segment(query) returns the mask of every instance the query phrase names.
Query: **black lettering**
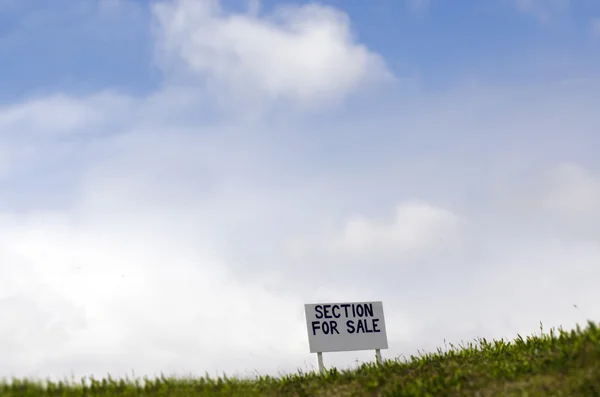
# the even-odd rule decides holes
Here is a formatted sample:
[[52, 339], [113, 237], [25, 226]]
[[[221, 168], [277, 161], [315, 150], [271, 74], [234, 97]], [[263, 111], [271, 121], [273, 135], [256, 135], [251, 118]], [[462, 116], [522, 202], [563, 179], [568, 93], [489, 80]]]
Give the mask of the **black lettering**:
[[366, 333], [364, 321], [359, 319], [358, 321], [357, 328], [357, 333]]
[[324, 318], [329, 319], [333, 318], [329, 312], [330, 307], [331, 309], [331, 305], [324, 305]]
[[322, 307], [321, 305], [317, 305], [315, 308], [316, 316], [317, 319], [321, 319], [323, 318]]
[[351, 307], [352, 307], [353, 318], [354, 317], [356, 317], [356, 311], [355, 306], [353, 303]]
[[337, 329], [337, 322], [334, 320], [330, 320], [330, 325], [331, 333], [334, 333], [339, 334], [339, 331]]
[[313, 321], [312, 324], [312, 329], [313, 335], [316, 335], [316, 330], [320, 329], [320, 321]]
[[337, 318], [341, 318], [340, 317], [339, 311], [336, 315], [336, 309], [338, 310], [340, 309], [339, 305], [334, 305], [332, 308], [333, 317]]
[[356, 312], [360, 318], [364, 316], [364, 306], [359, 304], [356, 308]]
[[346, 323], [347, 328], [347, 332], [350, 334], [353, 334], [355, 331], [354, 323], [353, 320], [348, 320]]
[[378, 318], [374, 318], [373, 320], [372, 318], [373, 332], [378, 333], [382, 331], [378, 329], [378, 324], [379, 320]]
[[349, 317], [348, 310], [348, 308], [351, 306], [348, 304], [342, 304], [341, 307], [344, 308], [345, 312], [345, 317]]
[[371, 317], [374, 317], [373, 305], [371, 304], [365, 304], [365, 310], [367, 315]]

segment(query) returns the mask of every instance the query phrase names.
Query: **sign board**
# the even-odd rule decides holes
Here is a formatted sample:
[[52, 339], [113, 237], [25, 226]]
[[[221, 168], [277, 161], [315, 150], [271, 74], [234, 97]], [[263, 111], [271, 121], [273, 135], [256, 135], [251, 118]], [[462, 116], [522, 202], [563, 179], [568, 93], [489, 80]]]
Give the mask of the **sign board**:
[[387, 349], [388, 347], [382, 301], [376, 302], [358, 302], [319, 304], [305, 304], [305, 312], [308, 332], [310, 352], [313, 353]]

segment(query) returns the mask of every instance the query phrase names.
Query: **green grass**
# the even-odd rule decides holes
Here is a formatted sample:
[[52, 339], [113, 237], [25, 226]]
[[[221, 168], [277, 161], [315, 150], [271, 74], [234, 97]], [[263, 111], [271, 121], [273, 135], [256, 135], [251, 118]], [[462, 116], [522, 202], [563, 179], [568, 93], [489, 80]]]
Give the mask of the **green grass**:
[[0, 396], [28, 397], [43, 396], [171, 396], [175, 397], [192, 396], [431, 396], [439, 397], [464, 396], [546, 396], [587, 397], [600, 396], [600, 328], [590, 321], [585, 329], [579, 328], [571, 331], [555, 330], [526, 338], [518, 337], [514, 342], [481, 340], [462, 346], [450, 346], [449, 350], [413, 357], [405, 361], [391, 360], [382, 365], [366, 364], [354, 370], [342, 371], [332, 369], [325, 375], [302, 373], [275, 378], [266, 376], [255, 380], [227, 378], [163, 378], [135, 380], [91, 379], [74, 382], [43, 383], [36, 381], [14, 379], [0, 383]]

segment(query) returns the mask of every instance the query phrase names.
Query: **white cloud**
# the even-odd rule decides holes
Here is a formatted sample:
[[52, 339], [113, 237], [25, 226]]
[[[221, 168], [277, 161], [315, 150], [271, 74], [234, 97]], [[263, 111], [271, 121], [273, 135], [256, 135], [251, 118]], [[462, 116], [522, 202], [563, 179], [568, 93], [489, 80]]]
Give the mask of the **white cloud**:
[[[369, 300], [378, 284], [383, 288], [375, 295], [386, 296], [396, 277], [413, 272], [416, 266], [427, 266], [450, 257], [455, 257], [464, 251], [465, 223], [463, 219], [449, 210], [417, 200], [405, 200], [381, 216], [358, 216], [351, 213], [339, 221], [316, 222], [313, 230], [301, 235], [294, 234], [284, 242], [285, 253], [282, 257], [287, 266], [284, 272], [276, 272], [284, 282], [298, 285], [309, 291], [314, 290], [315, 296], [322, 300], [342, 299], [346, 296], [352, 295], [359, 299]], [[402, 325], [392, 337], [404, 336], [412, 329], [413, 323], [405, 317], [401, 310], [392, 314], [393, 318], [403, 317]]]
[[576, 239], [588, 239], [597, 240], [600, 236], [600, 177], [576, 163], [561, 163], [550, 169], [539, 183], [531, 188], [530, 196], [531, 202], [524, 208], [529, 215], [537, 217], [537, 221], [549, 228], [560, 229], [563, 235]]
[[566, 163], [555, 168], [550, 174], [549, 182], [542, 199], [544, 201], [542, 205], [551, 211], [555, 211], [569, 218], [576, 217], [581, 217], [585, 218], [595, 214], [600, 215], [600, 179], [594, 177], [586, 170], [578, 164]]
[[254, 103], [261, 98], [275, 101], [286, 100], [308, 107], [312, 107], [330, 102], [338, 102], [367, 83], [390, 79], [391, 75], [381, 57], [355, 41], [347, 15], [335, 9], [315, 4], [282, 7], [272, 14], [261, 18], [251, 14], [229, 14], [222, 10], [218, 2], [213, 0], [192, 1], [188, 0], [180, 0], [173, 2], [160, 2], [153, 7], [159, 25], [162, 47], [166, 52], [181, 58], [190, 69], [202, 75], [219, 89], [228, 90], [233, 96], [248, 95]]
[[[82, 156], [64, 202], [54, 208], [45, 205], [51, 189], [22, 203], [18, 212], [5, 200], [0, 225], [0, 247], [3, 349], [10, 358], [0, 372], [60, 376], [70, 373], [123, 374], [134, 368], [137, 374], [222, 370], [248, 375], [254, 370], [271, 373], [311, 365], [313, 359], [307, 352], [302, 303], [327, 299], [384, 299], [389, 325], [391, 347], [388, 357], [442, 344], [444, 337], [453, 340], [483, 335], [505, 336], [535, 330], [540, 319], [550, 326], [582, 319], [570, 305], [576, 303], [593, 316], [596, 286], [586, 284], [597, 273], [598, 247], [589, 242], [587, 247], [559, 232], [536, 239], [537, 228], [527, 217], [511, 224], [513, 218], [498, 219], [482, 194], [494, 181], [486, 151], [478, 158], [461, 144], [436, 154], [433, 168], [420, 168], [397, 153], [408, 149], [388, 136], [379, 148], [395, 146], [388, 161], [370, 157], [364, 167], [353, 165], [369, 152], [338, 143], [338, 150], [348, 153], [343, 166], [325, 163], [297, 179], [293, 155], [304, 160], [312, 149], [283, 139], [276, 124], [245, 125], [233, 123], [212, 126], [191, 117], [171, 117], [182, 102], [192, 115], [195, 107], [183, 93], [166, 92], [144, 99], [127, 101], [114, 96], [106, 110], [126, 102], [129, 118], [98, 110], [89, 118], [85, 100], [68, 99], [61, 111], [79, 112], [56, 125], [76, 126], [82, 136], [105, 125], [104, 134], [77, 143]], [[488, 122], [499, 131], [513, 131], [517, 124], [528, 130], [565, 107], [563, 100], [578, 108], [582, 124], [594, 129], [598, 122], [586, 94], [577, 94], [580, 86], [571, 86], [563, 95], [512, 93], [490, 94], [513, 107], [498, 108], [498, 100], [477, 100], [481, 107], [458, 110], [456, 103], [464, 103], [464, 92], [416, 104], [410, 114], [428, 114], [427, 119], [410, 119], [394, 111], [379, 128], [420, 132], [425, 142], [433, 142], [439, 127], [470, 134], [481, 129], [474, 121], [492, 107], [498, 115]], [[570, 218], [595, 212], [595, 179], [581, 168], [568, 166], [550, 178], [546, 192], [557, 197], [547, 202]], [[28, 163], [40, 176], [22, 180], [26, 187], [11, 191], [16, 198], [41, 180], [57, 173], [44, 159], [61, 141], [57, 134]], [[54, 97], [6, 109], [0, 120], [41, 118], [57, 105]], [[299, 137], [315, 145], [326, 130], [356, 137], [361, 129], [341, 122]], [[308, 255], [298, 257], [286, 252], [285, 242], [310, 234]], [[45, 129], [41, 123], [9, 123], [34, 143]], [[370, 352], [327, 356], [327, 364], [352, 365], [354, 358], [370, 359]], [[570, 128], [546, 132], [546, 143], [578, 135]], [[506, 146], [493, 145], [499, 164], [506, 168]], [[8, 150], [15, 145], [9, 130], [1, 138]], [[470, 161], [463, 164], [447, 156], [455, 150]], [[471, 193], [461, 206], [455, 199], [468, 186]], [[524, 120], [520, 101], [532, 104]], [[553, 291], [551, 310], [544, 291]], [[423, 201], [406, 201], [409, 196], [423, 197]], [[466, 123], [462, 113], [475, 117]], [[557, 102], [540, 102], [544, 98], [555, 98]], [[19, 174], [7, 172], [5, 181]], [[456, 174], [444, 173], [457, 166]], [[438, 110], [431, 114], [430, 103]]]
[[361, 216], [355, 217], [347, 221], [341, 234], [331, 242], [331, 248], [337, 252], [347, 253], [351, 255], [362, 255], [373, 256], [382, 251], [397, 250], [405, 252], [422, 252], [430, 249], [445, 237], [456, 237], [458, 217], [449, 211], [437, 208], [424, 203], [414, 202], [407, 202], [397, 207], [393, 221], [389, 223], [369, 219]]
[[405, 261], [423, 254], [433, 252], [443, 247], [453, 247], [461, 242], [459, 237], [461, 229], [460, 218], [449, 210], [441, 208], [419, 201], [406, 201], [396, 206], [393, 216], [391, 220], [378, 219], [360, 215], [353, 215], [343, 223], [342, 227], [326, 233], [317, 237], [295, 239], [289, 242], [290, 254], [301, 258], [317, 253], [321, 250], [321, 254], [329, 256], [337, 263], [363, 262], [368, 260], [373, 267], [378, 267], [377, 262], [388, 264], [390, 259], [398, 261], [403, 257]]
[[[0, 128], [3, 135], [9, 135], [16, 137], [33, 130], [47, 135], [64, 134], [72, 133], [74, 130], [78, 132], [85, 123], [90, 119], [96, 117], [96, 110], [92, 107], [73, 98], [69, 98], [63, 95], [58, 95], [53, 98], [46, 98], [43, 100], [36, 99], [24, 104], [17, 104], [3, 108], [0, 114]], [[36, 114], [35, 120], [30, 117], [32, 113]]]
[[[211, 368], [211, 357], [251, 354], [253, 350], [262, 351], [268, 344], [262, 329], [254, 324], [269, 321], [264, 316], [301, 305], [298, 300], [292, 305], [286, 303], [281, 294], [275, 299], [259, 286], [241, 285], [223, 264], [211, 257], [209, 247], [203, 247], [199, 232], [182, 240], [181, 227], [190, 226], [173, 212], [167, 221], [159, 220], [166, 214], [129, 216], [122, 214], [94, 219], [85, 211], [76, 218], [73, 213], [54, 216], [31, 214], [28, 219], [15, 219], [15, 226], [3, 222], [1, 243], [2, 263], [11, 265], [3, 272], [12, 278], [3, 281], [4, 304], [2, 309], [5, 343], [9, 344], [14, 354], [1, 372], [45, 369], [54, 360], [61, 361], [54, 374], [73, 369], [80, 375], [88, 371], [99, 373], [113, 371], [123, 374], [131, 368], [147, 373], [161, 370], [156, 364], [162, 360], [165, 366], [182, 371], [188, 368]], [[269, 324], [269, 328], [281, 335], [297, 335], [301, 329], [293, 315], [290, 319]], [[177, 350], [182, 348], [203, 353], [179, 361]], [[89, 362], [82, 367], [66, 368], [77, 354]], [[114, 359], [109, 355], [120, 354], [128, 349], [137, 352], [126, 360]], [[215, 344], [215, 340], [228, 340], [227, 347]]]
[[[69, 136], [86, 134], [92, 136], [96, 131], [83, 129], [83, 127], [102, 125], [103, 122], [116, 123], [121, 121], [128, 112], [134, 100], [128, 97], [109, 92], [105, 92], [85, 97], [72, 97], [62, 94], [51, 95], [42, 99], [36, 98], [0, 108], [0, 136], [12, 141], [18, 141], [31, 140], [35, 136], [36, 140], [46, 140]], [[31, 114], [35, 114], [36, 118], [31, 118]], [[109, 120], [105, 117], [110, 114]]]

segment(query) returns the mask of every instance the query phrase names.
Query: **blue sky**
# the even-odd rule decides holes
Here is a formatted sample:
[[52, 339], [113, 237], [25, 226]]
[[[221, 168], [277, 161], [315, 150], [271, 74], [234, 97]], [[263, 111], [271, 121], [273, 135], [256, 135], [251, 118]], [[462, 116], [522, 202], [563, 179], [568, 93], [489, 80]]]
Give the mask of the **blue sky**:
[[[537, 331], [540, 324], [569, 327], [600, 315], [598, 287], [600, 251], [600, 133], [600, 4], [591, 0], [390, 1], [274, 2], [244, 3], [231, 0], [164, 0], [152, 2], [117, 0], [54, 1], [49, 2], [0, 0], [0, 271], [0, 348], [5, 354], [0, 374], [61, 377], [70, 374], [181, 373], [274, 374], [309, 367], [315, 362], [308, 349], [302, 305], [310, 301], [383, 300], [390, 347], [383, 355], [393, 357], [477, 337], [510, 337]], [[369, 351], [326, 355], [326, 364], [347, 367], [373, 358]]]
[[[482, 1], [436, 2], [417, 11], [402, 1], [385, 1], [375, 2], [328, 1], [322, 3], [344, 10], [352, 20], [354, 30], [359, 39], [375, 51], [384, 54], [391, 70], [399, 74], [419, 74], [422, 84], [431, 89], [443, 87], [469, 75], [509, 84], [527, 81], [593, 74], [600, 62], [597, 39], [592, 33], [592, 21], [600, 12], [600, 5], [593, 1], [572, 2], [566, 7], [555, 7], [552, 1], [540, 1], [540, 12], [547, 12], [550, 20], [541, 19], [534, 10], [522, 12], [510, 1]], [[30, 95], [40, 90], [67, 89], [77, 92], [117, 87], [128, 92], [147, 92], [160, 85], [160, 73], [153, 64], [153, 41], [150, 30], [151, 17], [150, 2], [129, 0], [125, 11], [111, 11], [109, 2], [103, 9], [98, 1], [87, 0], [73, 7], [72, 2], [58, 1], [42, 5], [35, 1], [24, 1], [5, 6], [1, 16], [2, 99]], [[267, 12], [282, 2], [263, 1], [260, 8]], [[224, 5], [244, 12], [243, 2], [229, 1]], [[557, 64], [546, 64], [546, 60], [555, 56], [569, 58]], [[44, 56], [45, 62], [35, 61]]]

